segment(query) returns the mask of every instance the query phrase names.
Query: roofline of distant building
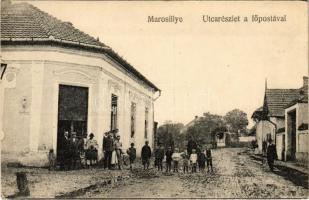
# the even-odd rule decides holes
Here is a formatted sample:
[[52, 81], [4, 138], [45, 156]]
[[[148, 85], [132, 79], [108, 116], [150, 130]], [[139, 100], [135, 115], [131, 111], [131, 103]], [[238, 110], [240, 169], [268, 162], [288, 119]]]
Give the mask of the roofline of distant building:
[[78, 49], [82, 49], [88, 51], [99, 53], [104, 53], [108, 55], [120, 64], [123, 69], [130, 73], [150, 87], [154, 89], [155, 92], [160, 91], [162, 91], [139, 72], [130, 64], [109, 47], [107, 46], [100, 46], [94, 45], [78, 42], [69, 41], [58, 39], [52, 38], [54, 37], [50, 37], [48, 38], [1, 38], [1, 45], [5, 46], [6, 45], [57, 45], [62, 47], [66, 47]]
[[308, 102], [309, 101], [299, 100], [300, 99], [296, 100], [293, 101], [284, 108], [287, 109], [296, 105], [297, 104], [307, 104]]
[[285, 115], [268, 115], [268, 117], [274, 117], [281, 118], [285, 118]]

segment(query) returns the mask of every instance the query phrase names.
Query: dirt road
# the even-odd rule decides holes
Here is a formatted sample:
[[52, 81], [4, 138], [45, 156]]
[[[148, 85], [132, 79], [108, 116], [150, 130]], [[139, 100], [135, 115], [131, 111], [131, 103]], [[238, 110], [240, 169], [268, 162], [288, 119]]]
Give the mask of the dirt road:
[[[136, 172], [132, 177], [120, 182], [111, 187], [101, 188], [94, 191], [90, 191], [81, 197], [106, 198], [114, 197], [115, 198], [156, 198], [154, 197], [166, 198], [170, 197], [175, 198], [179, 197], [190, 198], [268, 198], [308, 198], [308, 189], [301, 186], [296, 186], [290, 181], [281, 176], [269, 171], [268, 167], [260, 164], [249, 158], [249, 156], [241, 153], [243, 149], [218, 149], [213, 151], [214, 173], [199, 173], [193, 174], [173, 173], [169, 174], [163, 173], [157, 173], [153, 168], [146, 172]], [[150, 175], [145, 178], [138, 173]]]

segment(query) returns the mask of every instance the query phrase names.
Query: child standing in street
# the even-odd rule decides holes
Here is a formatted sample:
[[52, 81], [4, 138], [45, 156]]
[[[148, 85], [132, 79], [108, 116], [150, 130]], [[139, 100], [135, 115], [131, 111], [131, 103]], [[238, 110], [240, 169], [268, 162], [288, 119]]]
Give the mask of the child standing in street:
[[177, 148], [175, 148], [175, 152], [172, 154], [173, 166], [174, 170], [173, 168], [173, 172], [178, 172], [178, 168], [179, 162], [181, 158], [181, 156], [179, 152], [179, 149]]
[[50, 171], [54, 171], [55, 170], [56, 162], [56, 157], [53, 149], [50, 149], [49, 152], [48, 156], [49, 164], [49, 169]]
[[157, 150], [156, 151], [155, 155], [156, 163], [158, 170], [159, 171], [163, 171], [163, 164], [162, 164], [164, 157], [164, 147], [160, 144]]
[[184, 174], [186, 171], [188, 174], [189, 165], [189, 161], [190, 157], [187, 152], [187, 150], [184, 150], [186, 151], [181, 154], [183, 162], [183, 170]]
[[213, 172], [212, 158], [211, 151], [211, 150], [207, 145], [206, 150], [206, 154], [207, 168], [208, 168], [207, 172], [209, 172], [209, 166], [211, 168], [211, 172]]
[[134, 146], [134, 143], [131, 143], [131, 147], [127, 150], [127, 154], [129, 155], [130, 165], [130, 170], [132, 170], [132, 165], [134, 162], [136, 158], [136, 150]]
[[200, 172], [204, 172], [205, 168], [206, 156], [204, 152], [202, 150], [198, 155], [198, 160], [199, 170]]
[[172, 153], [171, 147], [168, 147], [168, 151], [167, 149], [165, 156], [166, 154], [166, 172], [170, 172], [171, 170], [172, 157], [173, 151]]
[[192, 173], [195, 173], [196, 172], [197, 164], [197, 157], [196, 150], [194, 149], [192, 149], [192, 152], [190, 156], [190, 160], [192, 171]]

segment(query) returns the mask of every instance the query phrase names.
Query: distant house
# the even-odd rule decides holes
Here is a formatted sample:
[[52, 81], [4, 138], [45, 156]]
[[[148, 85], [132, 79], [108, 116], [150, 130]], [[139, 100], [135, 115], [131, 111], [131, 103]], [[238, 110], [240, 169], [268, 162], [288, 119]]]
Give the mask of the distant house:
[[[203, 119], [203, 117], [195, 116], [193, 120], [192, 120], [188, 123], [180, 130], [180, 134], [186, 134], [189, 129], [190, 131], [190, 128], [197, 124], [198, 124], [199, 121]], [[207, 131], [203, 133], [205, 134], [204, 136], [205, 142], [208, 144], [212, 144], [213, 148], [214, 147], [218, 146], [216, 144], [217, 138], [214, 138], [214, 136], [208, 132]], [[197, 139], [196, 137], [195, 139]]]
[[276, 142], [276, 134], [277, 130], [279, 130], [284, 127], [285, 119], [285, 115], [284, 110], [287, 105], [293, 100], [297, 97], [298, 91], [297, 89], [270, 89], [266, 87], [264, 97], [264, 101], [263, 106], [259, 108], [253, 113], [252, 117], [256, 124], [256, 137], [259, 151], [262, 152], [262, 145], [263, 141], [267, 141], [267, 140], [271, 139]]
[[[99, 144], [98, 149], [99, 157], [102, 157], [102, 141], [104, 132], [118, 129], [124, 148], [128, 148], [133, 141], [139, 153], [146, 140], [153, 145], [154, 129], [154, 99], [161, 92], [158, 88], [123, 58], [116, 53], [112, 48], [76, 28], [69, 22], [61, 21], [28, 3], [11, 3], [7, 1], [1, 4], [1, 48], [2, 60], [8, 65], [2, 83], [4, 88], [1, 97], [1, 134], [3, 138], [1, 144], [2, 158], [6, 155], [11, 158], [28, 159], [31, 166], [35, 162], [40, 164], [47, 161], [46, 153], [53, 148], [57, 154], [61, 151], [64, 131], [76, 132], [77, 136], [83, 137], [92, 132]], [[132, 51], [132, 47], [127, 47]]]
[[228, 134], [227, 132], [223, 132], [221, 133], [217, 133], [216, 135], [216, 139], [217, 147], [226, 147], [227, 143], [227, 138], [228, 138], [227, 134]]
[[[291, 121], [295, 124], [297, 119], [303, 119], [298, 124], [308, 122], [308, 106], [305, 105], [305, 101], [308, 101], [308, 97], [305, 95], [308, 94], [308, 77], [303, 77], [304, 83], [302, 88], [294, 89], [269, 89], [265, 86], [265, 90], [263, 106], [259, 108], [252, 114], [252, 118], [256, 123], [256, 137], [258, 144], [258, 148], [261, 153], [262, 151], [262, 142], [267, 140], [272, 139], [276, 144], [278, 159], [283, 160], [292, 157], [288, 155], [294, 155], [296, 151], [296, 142], [295, 136], [291, 137], [290, 135], [296, 135], [297, 130], [293, 127], [294, 133], [293, 131], [288, 131], [289, 135], [287, 132], [287, 126], [289, 130], [290, 130]], [[302, 114], [296, 119], [297, 111]], [[287, 136], [288, 134], [290, 139], [286, 139]], [[293, 137], [293, 142], [290, 141]], [[302, 99], [300, 103], [300, 99]]]
[[191, 127], [201, 118], [197, 116], [195, 116], [195, 118], [184, 126], [180, 131], [181, 134], [185, 134], [189, 128], [190, 127]]

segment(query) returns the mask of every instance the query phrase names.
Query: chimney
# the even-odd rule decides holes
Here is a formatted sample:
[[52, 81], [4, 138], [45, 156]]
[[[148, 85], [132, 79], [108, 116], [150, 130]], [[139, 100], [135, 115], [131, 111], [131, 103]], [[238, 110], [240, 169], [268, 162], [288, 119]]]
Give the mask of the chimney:
[[308, 86], [308, 76], [303, 76], [303, 86]]
[[299, 93], [299, 100], [303, 100], [305, 96], [305, 92], [302, 90], [300, 90]]

